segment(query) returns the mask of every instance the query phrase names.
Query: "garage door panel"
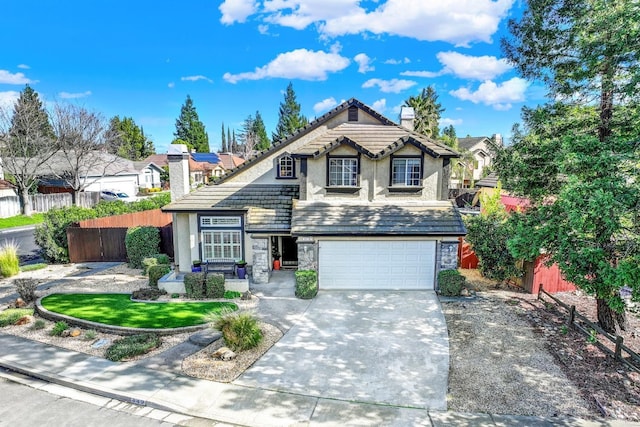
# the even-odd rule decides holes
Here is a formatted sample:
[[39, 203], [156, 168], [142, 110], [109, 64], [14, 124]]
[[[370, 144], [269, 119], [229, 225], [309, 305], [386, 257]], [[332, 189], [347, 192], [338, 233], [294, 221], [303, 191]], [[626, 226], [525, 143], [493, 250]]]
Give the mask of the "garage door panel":
[[319, 260], [319, 284], [322, 289], [434, 289], [435, 254], [436, 242], [432, 241], [352, 240], [353, 241], [320, 241]]

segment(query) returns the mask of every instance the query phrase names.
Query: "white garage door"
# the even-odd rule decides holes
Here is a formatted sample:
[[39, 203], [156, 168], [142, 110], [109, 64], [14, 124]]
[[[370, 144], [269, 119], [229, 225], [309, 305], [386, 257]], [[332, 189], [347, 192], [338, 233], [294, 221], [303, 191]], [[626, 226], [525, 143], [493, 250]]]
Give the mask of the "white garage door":
[[434, 280], [436, 245], [435, 241], [368, 240], [356, 240], [349, 241], [319, 241], [319, 288], [324, 289], [400, 289], [415, 290], [434, 289]]

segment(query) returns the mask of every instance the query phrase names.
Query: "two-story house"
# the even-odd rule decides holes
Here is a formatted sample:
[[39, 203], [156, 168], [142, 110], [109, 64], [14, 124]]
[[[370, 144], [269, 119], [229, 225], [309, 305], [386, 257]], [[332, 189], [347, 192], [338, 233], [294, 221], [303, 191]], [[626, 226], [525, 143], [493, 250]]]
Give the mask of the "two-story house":
[[177, 182], [189, 182], [184, 170], [189, 153], [177, 152], [168, 154], [174, 201], [162, 210], [174, 213], [174, 238], [176, 262], [180, 271], [188, 271], [192, 260], [245, 259], [252, 267], [253, 280], [258, 283], [268, 283], [274, 255], [281, 255], [283, 266], [317, 270], [320, 289], [434, 289], [437, 272], [441, 269], [456, 268], [458, 237], [467, 234], [460, 216], [447, 197], [451, 158], [458, 155], [448, 147], [411, 130], [411, 120], [398, 125], [357, 100], [352, 98], [310, 123], [291, 137], [258, 154], [224, 176], [218, 182], [188, 194], [184, 184], [179, 190]]

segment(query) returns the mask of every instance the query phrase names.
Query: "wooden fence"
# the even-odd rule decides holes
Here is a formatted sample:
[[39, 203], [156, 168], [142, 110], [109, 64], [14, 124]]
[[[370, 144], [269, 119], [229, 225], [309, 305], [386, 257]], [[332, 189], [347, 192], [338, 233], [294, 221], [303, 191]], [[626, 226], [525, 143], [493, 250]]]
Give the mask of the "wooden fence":
[[[597, 324], [592, 322], [576, 310], [575, 306], [570, 306], [564, 303], [543, 289], [542, 283], [538, 293], [538, 299], [542, 299], [542, 295], [545, 295], [567, 311], [567, 326], [575, 328], [579, 332], [593, 340], [595, 345], [607, 354], [614, 357], [614, 359], [622, 362], [635, 371], [640, 373], [640, 355], [623, 344], [624, 340], [622, 336], [614, 335], [604, 330]], [[598, 341], [595, 333], [602, 335], [604, 338], [615, 344], [615, 348], [613, 351], [609, 348]], [[627, 353], [627, 357], [623, 357], [623, 352]]]
[[[72, 197], [70, 193], [58, 193], [54, 194], [41, 194], [29, 195], [33, 212], [45, 213], [51, 209], [72, 206]], [[19, 215], [21, 212], [20, 200], [18, 196], [5, 196], [0, 198], [0, 217], [5, 218]], [[100, 200], [100, 196], [99, 192], [82, 192], [78, 194], [77, 205], [89, 208], [95, 206]]]
[[173, 246], [172, 215], [158, 210], [152, 210], [82, 221], [75, 225], [67, 228], [67, 233], [70, 261], [75, 263], [82, 262], [117, 261], [126, 262], [127, 258], [125, 239], [127, 229], [134, 226], [153, 226], [159, 228], [161, 240], [160, 251], [174, 257]]

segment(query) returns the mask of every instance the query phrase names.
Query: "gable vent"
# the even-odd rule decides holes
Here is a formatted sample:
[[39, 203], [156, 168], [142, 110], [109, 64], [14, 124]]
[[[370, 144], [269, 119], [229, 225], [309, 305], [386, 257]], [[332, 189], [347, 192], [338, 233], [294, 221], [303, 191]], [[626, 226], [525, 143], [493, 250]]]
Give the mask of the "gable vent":
[[357, 106], [352, 106], [348, 108], [348, 121], [351, 122], [357, 122], [358, 120], [358, 112], [359, 110]]

